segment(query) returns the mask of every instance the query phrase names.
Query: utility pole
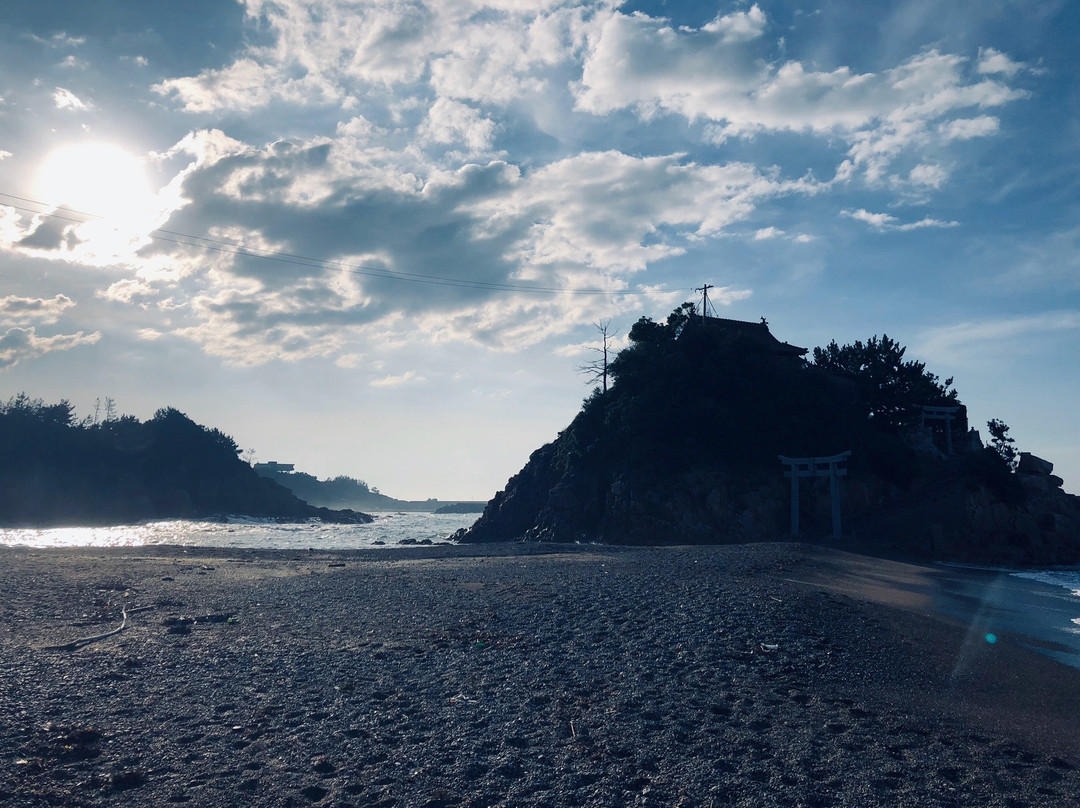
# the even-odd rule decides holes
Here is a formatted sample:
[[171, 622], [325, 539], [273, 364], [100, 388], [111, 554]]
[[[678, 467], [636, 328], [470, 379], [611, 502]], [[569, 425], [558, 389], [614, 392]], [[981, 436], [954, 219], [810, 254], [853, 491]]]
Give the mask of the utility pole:
[[703, 284], [703, 286], [695, 289], [694, 291], [700, 291], [703, 295], [702, 318], [702, 325], [705, 324], [708, 305], [708, 289], [715, 288], [709, 284]]

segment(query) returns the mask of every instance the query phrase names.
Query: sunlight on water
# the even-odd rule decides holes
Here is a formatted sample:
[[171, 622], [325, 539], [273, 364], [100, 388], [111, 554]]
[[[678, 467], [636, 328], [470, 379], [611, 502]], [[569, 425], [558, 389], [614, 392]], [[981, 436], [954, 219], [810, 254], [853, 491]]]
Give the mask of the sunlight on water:
[[459, 528], [468, 527], [478, 518], [478, 514], [398, 513], [375, 513], [375, 522], [365, 525], [337, 525], [318, 522], [281, 524], [264, 521], [236, 519], [227, 522], [182, 520], [155, 522], [131, 526], [101, 527], [71, 527], [40, 529], [0, 529], [0, 546], [61, 547], [115, 547], [171, 544], [192, 546], [282, 549], [312, 548], [321, 549], [354, 549], [397, 546], [403, 541], [444, 541]]

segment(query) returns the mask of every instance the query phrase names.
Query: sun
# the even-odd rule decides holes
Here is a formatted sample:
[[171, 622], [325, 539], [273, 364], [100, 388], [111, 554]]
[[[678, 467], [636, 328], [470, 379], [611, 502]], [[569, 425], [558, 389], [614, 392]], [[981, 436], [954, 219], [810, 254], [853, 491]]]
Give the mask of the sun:
[[152, 204], [153, 197], [142, 162], [119, 146], [103, 142], [85, 142], [61, 147], [50, 153], [43, 162], [38, 178], [37, 193], [41, 201], [52, 206], [64, 207], [92, 217], [107, 220], [117, 225], [124, 225], [144, 217]]

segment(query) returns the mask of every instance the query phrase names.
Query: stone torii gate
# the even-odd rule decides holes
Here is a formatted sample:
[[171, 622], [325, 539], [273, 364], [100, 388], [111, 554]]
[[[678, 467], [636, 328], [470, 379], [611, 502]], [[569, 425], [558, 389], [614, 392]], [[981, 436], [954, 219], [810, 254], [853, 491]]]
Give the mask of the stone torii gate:
[[791, 458], [779, 455], [780, 462], [788, 468], [783, 475], [791, 479], [791, 536], [799, 536], [799, 478], [828, 477], [830, 481], [830, 492], [832, 515], [833, 536], [837, 538], [841, 536], [841, 521], [838, 477], [847, 476], [846, 463], [851, 454], [850, 450], [828, 457]]
[[941, 406], [921, 406], [921, 411], [920, 428], [924, 429], [928, 420], [944, 420], [945, 424], [946, 446], [946, 455], [953, 455], [952, 424], [953, 420], [957, 417], [960, 407], [956, 406], [945, 407]]

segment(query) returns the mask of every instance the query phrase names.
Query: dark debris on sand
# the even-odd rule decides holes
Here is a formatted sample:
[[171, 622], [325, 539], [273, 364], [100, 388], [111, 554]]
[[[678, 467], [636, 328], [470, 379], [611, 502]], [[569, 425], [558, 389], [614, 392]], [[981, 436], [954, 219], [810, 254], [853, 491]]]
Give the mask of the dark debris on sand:
[[[141, 549], [126, 551], [0, 551], [0, 804], [7, 806], [191, 805], [196, 806], [742, 806], [1062, 806], [1079, 804], [1078, 743], [1039, 701], [1049, 691], [1074, 696], [1080, 675], [1010, 643], [963, 652], [961, 628], [810, 585], [819, 552], [783, 545], [693, 548], [439, 548], [342, 554]], [[124, 607], [154, 606], [130, 615], [126, 631], [66, 652], [46, 647], [116, 628]], [[996, 705], [1003, 677], [1014, 697]]]

